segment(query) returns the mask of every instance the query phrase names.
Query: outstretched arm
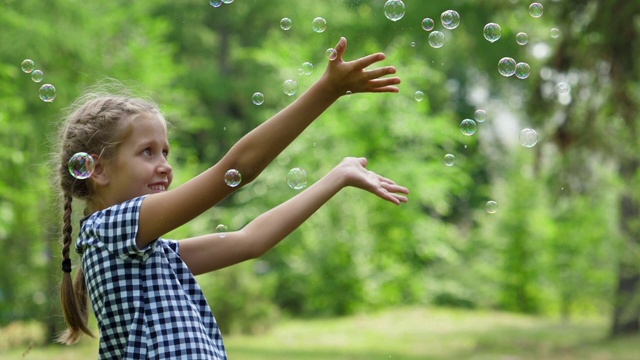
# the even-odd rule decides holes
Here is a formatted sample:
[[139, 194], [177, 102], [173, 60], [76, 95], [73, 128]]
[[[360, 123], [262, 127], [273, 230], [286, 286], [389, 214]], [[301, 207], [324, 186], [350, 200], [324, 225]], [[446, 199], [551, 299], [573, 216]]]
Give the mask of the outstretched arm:
[[260, 256], [272, 248], [297, 228], [324, 204], [344, 187], [351, 186], [366, 190], [387, 201], [397, 204], [407, 201], [408, 189], [397, 184], [391, 180], [366, 169], [367, 160], [363, 158], [346, 158], [336, 167], [319, 181], [286, 202], [261, 215], [238, 231], [228, 233], [223, 238], [218, 234], [211, 234], [180, 241], [180, 252], [181, 256], [192, 272], [197, 275], [225, 267]]
[[241, 187], [252, 181], [305, 129], [323, 112], [341, 96], [347, 93], [372, 92], [397, 92], [400, 79], [396, 77], [384, 77], [397, 71], [392, 65], [375, 69], [367, 70], [369, 66], [384, 59], [385, 55], [381, 53], [372, 54], [353, 61], [348, 62], [343, 59], [347, 46], [347, 41], [342, 37], [336, 47], [337, 58], [329, 63], [325, 72], [318, 81], [294, 102], [240, 139], [218, 163], [182, 186], [168, 192], [148, 197], [143, 203], [137, 242], [139, 247], [144, 246], [158, 237], [184, 224], [219, 202], [238, 189], [226, 186], [224, 180], [224, 175], [228, 169], [237, 169], [242, 175]]

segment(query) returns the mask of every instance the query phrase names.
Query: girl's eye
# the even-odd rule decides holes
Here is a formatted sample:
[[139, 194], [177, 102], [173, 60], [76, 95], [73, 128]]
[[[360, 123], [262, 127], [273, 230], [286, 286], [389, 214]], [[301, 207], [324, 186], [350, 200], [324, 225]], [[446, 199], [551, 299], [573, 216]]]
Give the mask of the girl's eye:
[[165, 150], [162, 152], [164, 158], [168, 158], [169, 154], [169, 152]]
[[143, 154], [149, 156], [151, 155], [151, 151], [148, 147], [147, 149], [143, 150]]

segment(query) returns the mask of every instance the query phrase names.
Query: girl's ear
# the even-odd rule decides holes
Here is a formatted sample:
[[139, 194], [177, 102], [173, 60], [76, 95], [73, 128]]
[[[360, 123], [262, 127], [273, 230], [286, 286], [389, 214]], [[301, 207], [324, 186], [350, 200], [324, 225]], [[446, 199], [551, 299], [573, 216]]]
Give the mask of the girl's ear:
[[95, 162], [93, 171], [91, 175], [92, 181], [98, 185], [104, 186], [108, 185], [109, 181], [109, 176], [108, 172], [106, 168], [106, 164], [96, 155], [92, 154]]

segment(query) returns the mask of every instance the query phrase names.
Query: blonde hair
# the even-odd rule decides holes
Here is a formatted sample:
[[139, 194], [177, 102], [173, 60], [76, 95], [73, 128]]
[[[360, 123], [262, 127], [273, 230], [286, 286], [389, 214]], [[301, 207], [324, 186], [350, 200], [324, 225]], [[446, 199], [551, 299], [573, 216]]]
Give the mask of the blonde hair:
[[135, 117], [145, 114], [159, 114], [158, 106], [151, 100], [132, 96], [128, 90], [118, 83], [109, 82], [98, 85], [99, 90], [92, 89], [73, 102], [63, 116], [65, 120], [58, 135], [58, 152], [54, 157], [55, 181], [62, 204], [62, 257], [61, 304], [68, 329], [59, 334], [56, 340], [61, 343], [69, 345], [78, 341], [83, 333], [95, 337], [88, 326], [89, 308], [87, 289], [82, 266], [78, 264], [75, 279], [71, 279], [71, 267], [70, 252], [72, 241], [72, 203], [74, 197], [86, 203], [85, 213], [96, 205], [93, 198], [94, 190], [91, 179], [82, 180], [73, 177], [69, 171], [68, 164], [70, 158], [76, 153], [83, 152], [99, 158], [101, 162], [109, 162], [117, 155], [118, 147], [127, 138], [131, 122]]

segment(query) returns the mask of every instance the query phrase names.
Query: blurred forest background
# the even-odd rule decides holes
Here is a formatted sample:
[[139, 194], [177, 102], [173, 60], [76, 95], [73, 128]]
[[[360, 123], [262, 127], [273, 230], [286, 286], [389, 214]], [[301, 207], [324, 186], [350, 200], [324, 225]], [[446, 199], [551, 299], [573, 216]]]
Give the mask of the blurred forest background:
[[[300, 137], [255, 182], [167, 238], [180, 238], [214, 231], [219, 223], [235, 231], [264, 211], [297, 194], [285, 181], [290, 168], [304, 168], [311, 184], [346, 156], [367, 156], [371, 168], [411, 188], [410, 202], [398, 208], [356, 190], [344, 190], [289, 238], [260, 259], [198, 278], [225, 334], [265, 333], [277, 319], [340, 316], [400, 306], [445, 306], [561, 317], [565, 321], [588, 314], [610, 318], [610, 336], [640, 333], [640, 164], [638, 134], [640, 124], [639, 1], [622, 0], [543, 0], [544, 14], [536, 19], [529, 14], [530, 1], [427, 1], [407, 0], [405, 17], [395, 22], [385, 18], [383, 0], [272, 1], [240, 0], [214, 7], [205, 0], [162, 1], [0, 0], [0, 329], [20, 323], [41, 325], [46, 335], [39, 340], [46, 343], [63, 325], [58, 301], [60, 212], [51, 185], [47, 162], [62, 110], [88, 87], [107, 77], [118, 79], [142, 95], [156, 98], [171, 124], [172, 163], [178, 185], [216, 162], [240, 137], [290, 103], [322, 74], [327, 62], [324, 52], [344, 36], [348, 39], [347, 61], [379, 50], [386, 53], [385, 65], [395, 65], [402, 80], [400, 94], [359, 94], [343, 97]], [[497, 66], [503, 56], [531, 65], [528, 79], [500, 76]], [[431, 47], [421, 21], [429, 16], [446, 38], [442, 48]], [[461, 134], [460, 121], [473, 117], [478, 108], [488, 112], [472, 137]], [[450, 8], [460, 13], [460, 26], [444, 30], [439, 15]], [[501, 25], [501, 38], [492, 44], [483, 37], [483, 28], [489, 21]], [[19, 66], [28, 57], [45, 76], [38, 84]], [[531, 148], [520, 145], [520, 130], [532, 127], [540, 138]], [[54, 102], [42, 102], [37, 91], [46, 82], [57, 89]], [[281, 88], [287, 78], [298, 81], [298, 94], [290, 98]], [[327, 20], [326, 31], [315, 33], [311, 23], [316, 16]], [[255, 91], [265, 94], [262, 106], [251, 103]], [[527, 32], [528, 44], [518, 45], [516, 33]], [[499, 204], [495, 214], [484, 210], [488, 200]], [[293, 21], [290, 30], [282, 30], [279, 22], [286, 17]], [[560, 82], [571, 86], [568, 95], [555, 91]], [[455, 165], [445, 166], [444, 154], [455, 154]], [[305, 61], [315, 66], [309, 76], [300, 70]], [[425, 93], [421, 102], [415, 99], [416, 90]], [[552, 28], [559, 29], [559, 37], [549, 35]]]

